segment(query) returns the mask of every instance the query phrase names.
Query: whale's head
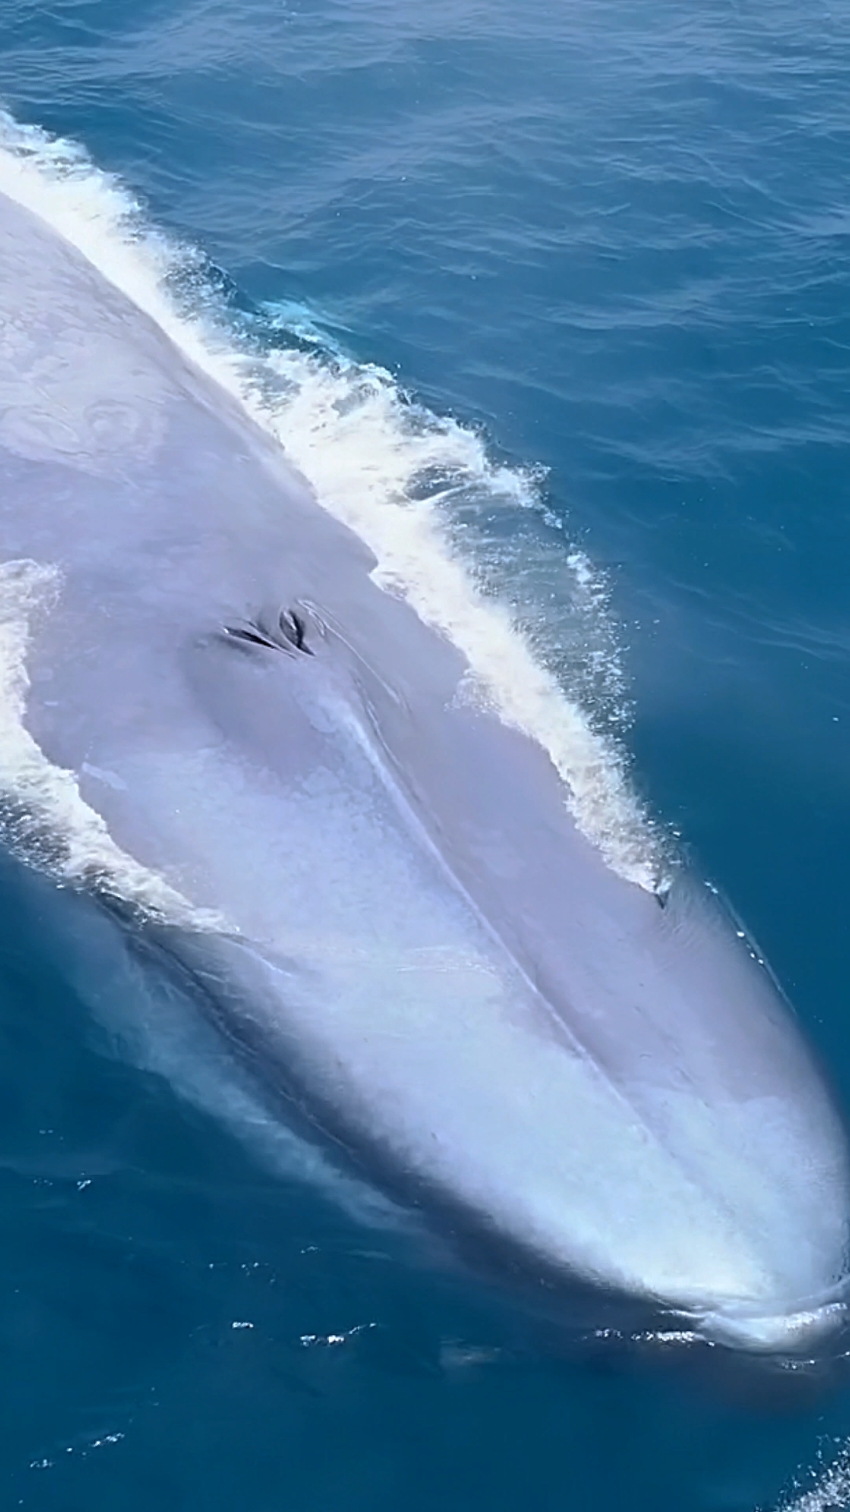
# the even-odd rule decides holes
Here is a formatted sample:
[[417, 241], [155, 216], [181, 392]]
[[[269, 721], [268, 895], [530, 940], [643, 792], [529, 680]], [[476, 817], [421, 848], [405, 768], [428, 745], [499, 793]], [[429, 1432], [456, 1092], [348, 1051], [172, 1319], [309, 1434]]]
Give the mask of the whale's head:
[[[735, 1348], [773, 1351], [810, 1349], [844, 1318], [850, 1190], [846, 1136], [827, 1087], [772, 977], [705, 888], [682, 874], [663, 894], [615, 858], [605, 836], [620, 820], [599, 796], [600, 747], [587, 739], [572, 766], [563, 754], [577, 720], [530, 656], [519, 662], [512, 701], [499, 700], [498, 656], [481, 678], [468, 618], [449, 636], [432, 599], [418, 604], [375, 579], [375, 557], [320, 505], [269, 438], [145, 316], [43, 222], [0, 198], [0, 316], [27, 339], [0, 352], [0, 387], [8, 402], [0, 435], [0, 779], [16, 845], [63, 880], [117, 897], [171, 928], [175, 948], [233, 1040], [322, 1130], [424, 1210], [510, 1250], [526, 1275], [582, 1277], [603, 1291], [639, 1296]], [[576, 803], [580, 781], [594, 802]]]

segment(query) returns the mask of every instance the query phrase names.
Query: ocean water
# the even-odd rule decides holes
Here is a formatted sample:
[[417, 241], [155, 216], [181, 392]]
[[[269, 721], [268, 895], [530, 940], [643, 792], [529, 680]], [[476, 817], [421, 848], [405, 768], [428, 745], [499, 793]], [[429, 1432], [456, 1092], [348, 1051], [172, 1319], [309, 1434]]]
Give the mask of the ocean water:
[[[543, 727], [575, 789], [582, 818], [623, 868], [654, 868], [680, 833], [711, 880], [731, 897], [789, 991], [843, 1098], [850, 1105], [848, 880], [850, 735], [850, 418], [850, 14], [812, 0], [639, 1], [434, 0], [425, 8], [395, 0], [0, 1], [0, 188], [33, 203], [231, 387], [281, 439], [326, 502], [373, 541], [386, 568], [483, 663], [499, 667], [506, 699]], [[165, 1012], [144, 1041], [82, 1001], [69, 962], [77, 920], [70, 895], [61, 903], [9, 861], [0, 869], [0, 1186], [1, 1504], [67, 1512], [159, 1507], [189, 1512], [563, 1508], [573, 1512], [850, 1507], [850, 1387], [842, 1381], [767, 1391], [747, 1374], [708, 1384], [683, 1376], [664, 1351], [565, 1351], [485, 1286], [443, 1271], [398, 1232], [376, 1232], [297, 1173], [289, 1144], [226, 1073], [222, 1048], [180, 1032]]]

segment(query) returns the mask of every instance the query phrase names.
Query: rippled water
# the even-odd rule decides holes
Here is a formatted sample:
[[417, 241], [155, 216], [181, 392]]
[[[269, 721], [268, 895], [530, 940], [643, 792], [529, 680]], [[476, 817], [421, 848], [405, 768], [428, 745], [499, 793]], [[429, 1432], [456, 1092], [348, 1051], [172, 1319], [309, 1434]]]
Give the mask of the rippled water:
[[[67, 152], [6, 124], [0, 147], [29, 141], [30, 169], [66, 230], [143, 295], [164, 275], [173, 318], [205, 331], [328, 502], [381, 538], [398, 571], [425, 558], [440, 530], [484, 591], [511, 605], [532, 649], [582, 715], [563, 741], [601, 741], [610, 843], [634, 859], [630, 825], [656, 817], [658, 846], [679, 829], [764, 946], [846, 1098], [850, 1095], [846, 863], [850, 840], [848, 367], [850, 363], [850, 16], [817, 3], [659, 3], [433, 0], [429, 6], [362, 0], [32, 4], [0, 0], [0, 96], [16, 118], [85, 148], [69, 181]], [[226, 1080], [217, 1047], [161, 1024], [147, 1043], [78, 1000], [50, 895], [9, 867], [3, 872], [0, 1322], [6, 1385], [0, 1451], [5, 1503], [35, 1508], [388, 1508], [752, 1509], [784, 1502], [812, 1512], [850, 1504], [848, 1388], [757, 1394], [748, 1379], [701, 1385], [666, 1365], [594, 1351], [567, 1357], [500, 1298], [434, 1268], [398, 1234], [381, 1241], [293, 1174], [278, 1132], [255, 1122], [248, 1092]], [[456, 627], [467, 611], [463, 580], [423, 577]], [[127, 198], [103, 174], [115, 174], [142, 206], [126, 241]], [[623, 785], [623, 750], [632, 755], [636, 806]]]

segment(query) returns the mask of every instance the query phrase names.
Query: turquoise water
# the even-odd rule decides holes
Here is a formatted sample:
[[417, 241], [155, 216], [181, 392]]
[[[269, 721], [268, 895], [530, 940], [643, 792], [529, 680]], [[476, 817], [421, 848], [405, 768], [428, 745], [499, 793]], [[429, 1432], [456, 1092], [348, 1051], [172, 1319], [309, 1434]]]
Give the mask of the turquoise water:
[[[0, 97], [17, 120], [83, 145], [66, 230], [101, 212], [97, 246], [106, 258], [122, 243], [100, 172], [116, 175], [141, 205], [142, 238], [167, 235], [166, 279], [186, 319], [214, 321], [222, 339], [251, 350], [280, 434], [320, 490], [352, 507], [400, 498], [443, 520], [447, 534], [490, 592], [510, 599], [538, 650], [597, 729], [633, 758], [633, 785], [659, 822], [683, 833], [708, 875], [733, 899], [790, 992], [845, 1099], [850, 1099], [846, 856], [850, 853], [848, 370], [850, 366], [850, 16], [838, 6], [706, 0], [697, 13], [677, 0], [430, 4], [172, 0], [109, 4], [0, 2]], [[370, 1509], [748, 1509], [792, 1504], [815, 1472], [806, 1512], [850, 1504], [850, 1473], [817, 1471], [850, 1436], [850, 1389], [758, 1392], [748, 1377], [706, 1386], [643, 1356], [566, 1352], [483, 1286], [437, 1270], [398, 1239], [368, 1232], [250, 1137], [216, 1091], [215, 1049], [187, 1043], [180, 1052], [206, 1090], [191, 1100], [154, 1050], [130, 1046], [75, 996], [61, 946], [40, 926], [56, 903], [10, 867], [3, 872], [0, 1325], [5, 1382], [0, 1448], [3, 1505], [52, 1509]], [[45, 184], [63, 176], [41, 138], [28, 139]]]

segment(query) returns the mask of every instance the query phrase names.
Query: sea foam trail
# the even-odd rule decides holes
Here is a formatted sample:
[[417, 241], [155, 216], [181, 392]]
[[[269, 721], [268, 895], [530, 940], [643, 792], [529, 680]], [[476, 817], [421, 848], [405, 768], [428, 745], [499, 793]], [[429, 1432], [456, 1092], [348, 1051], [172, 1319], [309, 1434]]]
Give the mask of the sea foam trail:
[[779, 1503], [776, 1512], [841, 1512], [841, 1509], [850, 1508], [850, 1441], [847, 1441], [832, 1460], [814, 1467], [809, 1486], [797, 1487]]
[[[582, 699], [570, 696], [520, 624], [530, 605], [485, 593], [481, 575], [503, 589], [506, 574], [489, 570], [470, 530], [471, 550], [458, 549], [464, 523], [455, 503], [471, 487], [495, 506], [540, 507], [533, 476], [492, 462], [478, 433], [410, 402], [388, 372], [332, 352], [262, 346], [236, 330], [205, 284], [200, 254], [176, 244], [148, 223], [136, 201], [117, 179], [97, 169], [79, 146], [17, 122], [3, 112], [0, 116], [0, 190], [48, 222], [169, 335], [187, 357], [241, 402], [254, 419], [277, 439], [312, 485], [321, 503], [357, 532], [377, 557], [376, 579], [392, 591], [403, 593], [420, 616], [452, 640], [469, 661], [477, 694], [546, 748], [565, 784], [569, 805], [580, 827], [616, 870], [648, 889], [659, 885], [666, 868], [664, 843], [631, 789], [619, 742], [595, 728]], [[609, 694], [621, 675], [612, 636], [586, 634], [577, 659], [585, 665], [573, 684], [593, 688], [603, 662]], [[570, 568], [573, 607], [601, 623], [599, 584], [582, 554], [559, 552]], [[189, 302], [174, 291], [190, 287], [196, 294]]]
[[221, 929], [226, 922], [212, 911], [196, 909], [162, 877], [138, 863], [115, 844], [102, 817], [83, 800], [75, 774], [50, 762], [26, 728], [25, 717], [29, 681], [26, 662], [33, 620], [49, 611], [61, 588], [57, 569], [27, 560], [0, 562], [0, 802], [5, 810], [3, 832], [13, 846], [40, 858], [44, 869], [65, 880], [118, 894], [142, 912], [199, 929]]

